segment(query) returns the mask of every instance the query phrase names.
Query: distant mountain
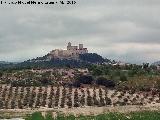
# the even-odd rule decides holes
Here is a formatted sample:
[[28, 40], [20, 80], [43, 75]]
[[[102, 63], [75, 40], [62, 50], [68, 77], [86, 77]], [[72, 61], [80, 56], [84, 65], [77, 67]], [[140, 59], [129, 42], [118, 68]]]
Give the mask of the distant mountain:
[[160, 65], [160, 61], [158, 61], [151, 64], [157, 66]]
[[0, 61], [0, 64], [3, 65], [16, 64], [21, 63], [19, 62], [12, 62]]
[[16, 66], [20, 63], [18, 62], [12, 62], [0, 61], [0, 70], [3, 69], [9, 69], [16, 68]]
[[10, 64], [10, 62], [0, 61], [0, 64]]

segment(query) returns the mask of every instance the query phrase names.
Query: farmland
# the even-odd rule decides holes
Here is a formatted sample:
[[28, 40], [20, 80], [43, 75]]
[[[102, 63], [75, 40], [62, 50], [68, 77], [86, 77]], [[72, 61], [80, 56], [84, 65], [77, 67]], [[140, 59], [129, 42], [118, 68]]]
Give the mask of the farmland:
[[150, 104], [159, 104], [160, 102], [159, 94], [160, 93], [155, 90], [154, 90], [147, 92], [140, 92], [142, 91], [137, 92], [133, 90], [127, 91], [122, 90], [124, 91], [111, 90], [103, 88], [76, 88], [68, 87], [68, 88], [61, 86], [57, 87], [53, 86], [39, 87], [14, 87], [5, 85], [1, 85], [3, 86], [0, 86], [0, 109], [21, 109], [48, 108], [67, 108], [91, 106], [103, 107], [104, 106], [116, 106], [135, 105], [139, 105], [144, 106]]
[[94, 65], [87, 68], [63, 68], [41, 69], [31, 69], [9, 70], [4, 70], [1, 72], [0, 83], [0, 117], [3, 118], [25, 117], [34, 114], [35, 112], [39, 112], [47, 115], [49, 111], [55, 116], [61, 114], [68, 115], [72, 114], [76, 117], [82, 114], [85, 116], [104, 114], [112, 112], [123, 113], [127, 113], [141, 111], [159, 111], [160, 107], [160, 96], [159, 71], [150, 67], [146, 69], [141, 68], [141, 66], [122, 66], [124, 67], [116, 66]]

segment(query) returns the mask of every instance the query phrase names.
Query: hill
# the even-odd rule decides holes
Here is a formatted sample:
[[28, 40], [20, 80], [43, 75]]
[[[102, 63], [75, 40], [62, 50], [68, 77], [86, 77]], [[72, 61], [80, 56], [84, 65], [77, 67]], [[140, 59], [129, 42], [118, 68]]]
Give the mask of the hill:
[[86, 62], [95, 63], [101, 63], [105, 62], [105, 59], [101, 56], [95, 53], [85, 53], [87, 54], [83, 54], [79, 55], [79, 59]]
[[40, 67], [44, 68], [48, 67], [46, 68], [55, 67], [84, 67], [90, 64], [97, 64], [97, 63], [101, 64], [106, 61], [103, 57], [95, 53], [87, 53], [85, 54], [79, 55], [79, 58], [77, 59], [62, 59], [56, 58], [48, 59], [49, 54], [46, 55], [42, 57], [38, 57], [35, 59], [29, 60], [24, 62], [20, 64], [19, 65], [19, 66], [26, 67]]
[[78, 59], [62, 59], [56, 58], [48, 59], [49, 54], [46, 55], [42, 57], [39, 57], [29, 60], [19, 63], [15, 64], [11, 63], [6, 65], [7, 64], [0, 64], [0, 69], [18, 69], [35, 68], [44, 68], [61, 67], [85, 67], [91, 64], [101, 64], [105, 62], [107, 62], [110, 60], [106, 59], [105, 59], [101, 56], [95, 53], [87, 53], [82, 55], [81, 56], [80, 54]]

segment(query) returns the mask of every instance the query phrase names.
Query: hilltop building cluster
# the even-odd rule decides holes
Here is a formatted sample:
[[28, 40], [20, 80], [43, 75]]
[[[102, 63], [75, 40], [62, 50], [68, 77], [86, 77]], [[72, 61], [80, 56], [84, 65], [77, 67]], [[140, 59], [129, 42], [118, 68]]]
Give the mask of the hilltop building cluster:
[[71, 42], [69, 42], [67, 46], [67, 49], [66, 50], [58, 49], [52, 50], [50, 53], [50, 57], [53, 58], [65, 59], [63, 58], [68, 59], [78, 59], [80, 54], [83, 54], [88, 53], [87, 47], [86, 49], [85, 47], [84, 49], [83, 44], [79, 44], [79, 46], [72, 46]]

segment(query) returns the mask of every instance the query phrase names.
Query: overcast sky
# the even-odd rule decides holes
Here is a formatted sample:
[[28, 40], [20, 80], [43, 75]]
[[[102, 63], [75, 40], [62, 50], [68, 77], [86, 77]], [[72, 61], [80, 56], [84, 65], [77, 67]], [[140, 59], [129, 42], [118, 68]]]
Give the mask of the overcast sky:
[[78, 4], [74, 5], [56, 5], [40, 6], [36, 5], [28, 6], [0, 5], [0, 61], [21, 61], [29, 59], [34, 57], [41, 56], [45, 55], [53, 49], [57, 48], [61, 48], [65, 49], [66, 44], [70, 41], [75, 45], [79, 43], [83, 43], [86, 48], [87, 46], [90, 52], [95, 52], [107, 58], [119, 60], [133, 63], [152, 62], [160, 60], [160, 0], [76, 0]]

